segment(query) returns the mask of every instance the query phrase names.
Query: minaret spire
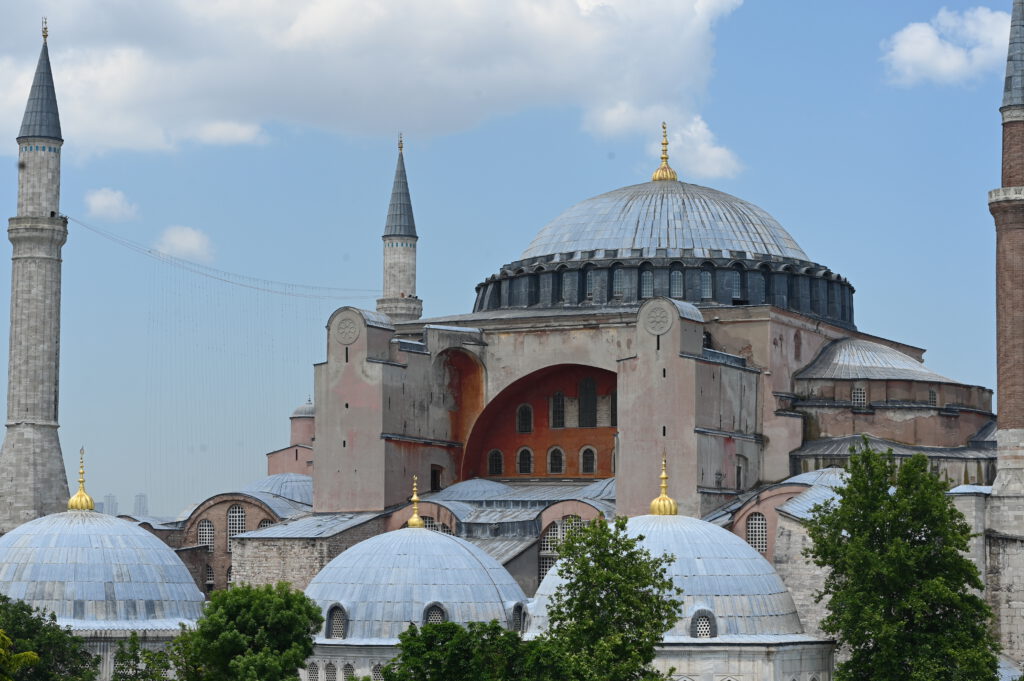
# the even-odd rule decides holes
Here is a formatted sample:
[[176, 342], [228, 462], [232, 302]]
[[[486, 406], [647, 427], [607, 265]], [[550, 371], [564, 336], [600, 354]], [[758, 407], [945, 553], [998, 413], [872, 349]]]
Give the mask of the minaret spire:
[[60, 332], [61, 249], [67, 238], [67, 221], [60, 213], [60, 161], [63, 141], [46, 40], [48, 32], [44, 20], [42, 48], [17, 141], [19, 165], [17, 215], [9, 220], [8, 235], [13, 247], [6, 432], [0, 454], [0, 534], [39, 516], [64, 510], [68, 501], [68, 485], [58, 435], [58, 391]]
[[416, 250], [417, 236], [404, 160], [404, 140], [399, 134], [398, 145], [398, 156], [392, 191], [383, 235], [384, 247], [384, 278], [383, 295], [377, 302], [377, 311], [387, 314], [396, 321], [419, 319], [422, 313], [422, 301], [416, 297]]

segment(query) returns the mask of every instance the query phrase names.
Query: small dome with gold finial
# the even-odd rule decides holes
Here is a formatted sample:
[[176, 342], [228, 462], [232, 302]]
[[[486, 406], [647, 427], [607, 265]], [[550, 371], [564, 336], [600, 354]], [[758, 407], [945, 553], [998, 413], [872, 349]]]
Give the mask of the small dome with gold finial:
[[665, 122], [662, 122], [662, 130], [663, 134], [661, 160], [661, 165], [656, 169], [652, 175], [652, 181], [674, 181], [678, 180], [678, 175], [669, 165], [667, 126]]
[[667, 487], [668, 481], [666, 457], [662, 457], [662, 469], [660, 477], [661, 483], [661, 494], [650, 503], [650, 511], [651, 515], [678, 515], [678, 506], [675, 500], [667, 495]]
[[91, 511], [95, 511], [95, 505], [93, 499], [85, 490], [84, 465], [85, 448], [80, 448], [80, 462], [78, 483], [79, 483], [78, 491], [68, 500], [68, 510]]

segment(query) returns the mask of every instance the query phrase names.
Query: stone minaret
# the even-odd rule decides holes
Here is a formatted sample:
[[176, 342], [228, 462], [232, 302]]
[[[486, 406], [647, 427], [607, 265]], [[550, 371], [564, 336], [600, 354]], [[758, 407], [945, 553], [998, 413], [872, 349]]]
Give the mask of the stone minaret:
[[384, 267], [383, 296], [377, 300], [377, 310], [397, 321], [420, 319], [422, 312], [422, 301], [416, 297], [416, 251], [417, 237], [403, 157], [403, 143], [400, 136], [398, 146], [399, 151], [391, 198], [383, 238], [384, 252], [383, 263]]
[[43, 44], [19, 135], [19, 183], [17, 215], [9, 220], [9, 238], [13, 246], [6, 434], [0, 452], [0, 534], [28, 521], [66, 508], [69, 491], [58, 435], [58, 384], [60, 328], [61, 248], [67, 237], [67, 221], [59, 212], [61, 130], [46, 41], [47, 34], [44, 22]]

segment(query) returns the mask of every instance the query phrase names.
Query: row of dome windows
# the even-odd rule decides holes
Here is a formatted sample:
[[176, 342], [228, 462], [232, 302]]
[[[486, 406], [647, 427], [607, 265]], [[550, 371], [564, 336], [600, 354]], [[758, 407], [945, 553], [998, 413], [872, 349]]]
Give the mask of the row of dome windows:
[[23, 152], [37, 151], [41, 151], [51, 153], [60, 153], [60, 149], [58, 147], [54, 147], [35, 145], [22, 146], [20, 150]]
[[[325, 619], [324, 634], [326, 639], [347, 639], [349, 632], [349, 624], [348, 613], [342, 605], [334, 605], [329, 608]], [[433, 603], [424, 608], [421, 625], [443, 623], [449, 621], [449, 615], [441, 603]], [[518, 603], [513, 607], [510, 625], [511, 631], [524, 632], [526, 627], [525, 609], [523, 604]]]
[[[320, 681], [320, 666], [315, 662], [311, 662], [307, 665], [306, 674], [308, 681]], [[337, 667], [334, 663], [328, 662], [324, 667], [324, 681], [337, 681]], [[343, 681], [350, 681], [356, 679], [355, 669], [354, 665], [350, 663], [346, 663], [342, 668], [342, 677]], [[371, 677], [372, 681], [383, 681], [384, 677], [383, 672], [383, 665], [379, 663], [371, 669]]]
[[[229, 507], [226, 517], [229, 538], [246, 531], [246, 511], [240, 504], [234, 504]], [[204, 518], [197, 523], [197, 546], [207, 546], [207, 551], [211, 553], [214, 549], [215, 525], [211, 520]], [[274, 523], [268, 519], [262, 519], [257, 528], [262, 529]], [[229, 540], [227, 547], [228, 552], [232, 551]]]
[[[565, 474], [569, 472], [566, 457], [563, 450], [556, 446], [549, 449], [547, 456], [547, 474]], [[594, 475], [597, 470], [597, 450], [591, 446], [585, 446], [580, 450], [577, 471], [583, 475]], [[515, 473], [521, 475], [529, 475], [535, 473], [533, 452], [527, 447], [523, 447], [517, 453], [515, 463]], [[498, 448], [488, 452], [488, 476], [500, 476], [505, 474], [504, 455]]]

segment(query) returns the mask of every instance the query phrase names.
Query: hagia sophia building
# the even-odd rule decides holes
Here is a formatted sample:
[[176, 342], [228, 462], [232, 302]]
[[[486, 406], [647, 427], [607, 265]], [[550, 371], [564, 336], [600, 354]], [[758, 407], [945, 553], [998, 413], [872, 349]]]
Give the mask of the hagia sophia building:
[[835, 496], [852, 446], [864, 440], [903, 459], [922, 451], [975, 531], [970, 554], [983, 576], [1003, 651], [1001, 671], [1008, 679], [1024, 661], [1024, 606], [1014, 594], [1024, 589], [1024, 73], [1024, 0], [1014, 0], [1004, 96], [1002, 185], [988, 195], [997, 235], [998, 420], [990, 389], [945, 378], [923, 364], [924, 349], [857, 330], [852, 283], [809, 255], [780, 223], [758, 206], [714, 189], [680, 181], [670, 162], [667, 135], [651, 179], [579, 202], [540, 229], [524, 251], [477, 285], [473, 310], [424, 320], [417, 292], [417, 228], [401, 142], [383, 236], [383, 294], [374, 310], [340, 307], [328, 319], [325, 360], [313, 367], [315, 395], [291, 415], [291, 442], [267, 455], [268, 477], [206, 500], [174, 519], [96, 514], [83, 482], [70, 502], [57, 432], [61, 251], [68, 229], [59, 207], [62, 134], [45, 38], [20, 133], [18, 206], [8, 231], [14, 249], [7, 429], [0, 458], [0, 592], [52, 611], [103, 655], [103, 679], [111, 676], [113, 646], [134, 631], [154, 647], [200, 615], [203, 594], [238, 583], [290, 582], [319, 604], [326, 619], [302, 679], [324, 681], [381, 675], [408, 623], [495, 621], [530, 638], [545, 630], [560, 540], [568, 530], [593, 519], [623, 515], [651, 552], [673, 554], [672, 578], [685, 592], [679, 620], [663, 638], [656, 664], [689, 681], [829, 681], [835, 646], [819, 627], [825, 611], [813, 598], [824, 577], [801, 553], [809, 542], [804, 526], [814, 505]]

